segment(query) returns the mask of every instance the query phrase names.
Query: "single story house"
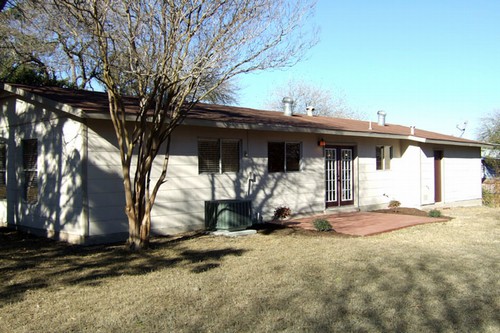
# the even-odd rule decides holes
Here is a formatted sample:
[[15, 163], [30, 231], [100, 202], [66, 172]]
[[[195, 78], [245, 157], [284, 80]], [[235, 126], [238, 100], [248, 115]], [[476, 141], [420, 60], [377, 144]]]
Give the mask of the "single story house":
[[[217, 200], [243, 200], [251, 203], [253, 219], [270, 220], [277, 207], [288, 206], [294, 214], [301, 215], [348, 210], [368, 210], [386, 207], [391, 200], [398, 200], [403, 206], [420, 208], [429, 205], [481, 205], [481, 151], [482, 143], [414, 128], [386, 123], [384, 114], [380, 112], [378, 122], [290, 114], [237, 107], [205, 104], [199, 103], [174, 133], [166, 183], [161, 188], [152, 213], [152, 232], [158, 234], [172, 234], [205, 227], [206, 202]], [[123, 185], [120, 160], [114, 131], [108, 112], [106, 93], [48, 87], [35, 87], [11, 84], [0, 84], [0, 224], [41, 233], [75, 243], [86, 243], [107, 241], [126, 236], [128, 228], [124, 210]], [[127, 98], [126, 109], [132, 113], [137, 106], [137, 99]], [[157, 165], [154, 169], [160, 168], [161, 155]]]

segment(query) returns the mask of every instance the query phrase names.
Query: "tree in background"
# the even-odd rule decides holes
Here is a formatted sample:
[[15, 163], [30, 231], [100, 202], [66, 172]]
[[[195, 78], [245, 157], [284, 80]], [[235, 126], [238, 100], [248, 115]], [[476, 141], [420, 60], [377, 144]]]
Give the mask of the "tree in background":
[[355, 119], [361, 119], [364, 115], [353, 109], [346, 103], [344, 94], [335, 93], [331, 90], [312, 83], [301, 80], [290, 79], [285, 83], [278, 86], [270, 92], [266, 107], [275, 110], [279, 110], [283, 109], [282, 102], [283, 97], [290, 97], [294, 100], [293, 109], [294, 113], [306, 113], [306, 108], [311, 106], [314, 107], [313, 115]]
[[[73, 17], [64, 15], [64, 12], [55, 12], [52, 6], [44, 1], [34, 0], [22, 0], [18, 1], [10, 1], [7, 9], [0, 13], [0, 80], [8, 82], [35, 84], [68, 86], [82, 89], [91, 87], [91, 83], [99, 74], [98, 69], [99, 63], [91, 61], [88, 55], [94, 52], [92, 48], [92, 36], [81, 32], [85, 31]], [[24, 82], [33, 76], [35, 80], [31, 82]]]
[[490, 150], [485, 158], [485, 163], [491, 168], [496, 171], [496, 175], [500, 175], [500, 109], [497, 109], [481, 119], [481, 123], [478, 132], [478, 140], [486, 142], [495, 145], [493, 149]]
[[[39, 2], [32, 0], [30, 5], [48, 18], [54, 18], [50, 24], [32, 24], [22, 29], [33, 29], [31, 34], [43, 38], [58, 51], [48, 55], [47, 62], [59, 60], [57, 56], [62, 54], [74, 59], [74, 67], [70, 60], [68, 69], [73, 82], [83, 85], [89, 73], [94, 73], [108, 93], [110, 115], [116, 134], [121, 160], [126, 205], [125, 210], [129, 226], [128, 246], [133, 249], [145, 247], [149, 242], [151, 223], [151, 212], [160, 186], [166, 181], [172, 133], [198, 101], [216, 96], [219, 88], [226, 87], [235, 76], [246, 73], [295, 65], [316, 41], [315, 34], [303, 29], [311, 23], [310, 16], [316, 4], [307, 0], [176, 0], [166, 1], [144, 0], [48, 0]], [[139, 112], [127, 115], [122, 97], [131, 92], [139, 99]], [[160, 166], [153, 173], [153, 162], [159, 153], [163, 154]]]

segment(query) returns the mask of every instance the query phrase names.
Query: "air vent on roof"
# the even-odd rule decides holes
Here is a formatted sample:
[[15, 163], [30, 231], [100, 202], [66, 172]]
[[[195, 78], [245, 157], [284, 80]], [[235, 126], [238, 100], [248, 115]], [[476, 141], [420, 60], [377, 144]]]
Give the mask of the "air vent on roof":
[[292, 109], [294, 101], [291, 97], [284, 97], [282, 101], [284, 109], [284, 115], [289, 116], [293, 115], [292, 114]]
[[313, 116], [313, 111], [316, 109], [312, 106], [307, 106], [306, 108], [306, 112], [307, 116]]
[[385, 122], [386, 112], [385, 112], [381, 110], [377, 112], [378, 118], [378, 125], [381, 126], [385, 126]]

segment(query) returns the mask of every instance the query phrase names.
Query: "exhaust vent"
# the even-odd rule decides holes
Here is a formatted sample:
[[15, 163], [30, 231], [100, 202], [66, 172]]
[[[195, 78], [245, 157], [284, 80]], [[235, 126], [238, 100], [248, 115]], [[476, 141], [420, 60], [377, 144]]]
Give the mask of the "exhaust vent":
[[294, 100], [290, 97], [284, 97], [282, 101], [284, 110], [284, 115], [287, 116], [291, 116], [292, 114], [292, 110], [294, 102]]
[[313, 106], [307, 106], [306, 108], [306, 112], [307, 116], [308, 116], [312, 117], [313, 115], [313, 113], [315, 109]]
[[381, 126], [385, 126], [385, 124], [386, 112], [385, 112], [381, 110], [377, 112], [378, 118], [378, 125]]

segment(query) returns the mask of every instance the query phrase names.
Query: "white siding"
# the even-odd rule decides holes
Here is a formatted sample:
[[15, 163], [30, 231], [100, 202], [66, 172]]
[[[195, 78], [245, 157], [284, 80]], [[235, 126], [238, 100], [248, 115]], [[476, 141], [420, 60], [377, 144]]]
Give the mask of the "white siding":
[[[0, 215], [9, 224], [41, 231], [49, 235], [57, 235], [61, 238], [73, 241], [80, 241], [85, 234], [86, 222], [82, 204], [84, 192], [82, 178], [82, 150], [83, 144], [82, 125], [54, 109], [47, 109], [39, 105], [13, 98], [3, 100], [0, 132], [7, 143], [7, 177], [8, 199], [2, 206]], [[29, 204], [23, 200], [22, 139], [38, 139], [38, 179], [39, 199], [37, 203]]]
[[128, 232], [128, 226], [126, 216], [124, 212], [125, 203], [124, 196], [120, 157], [116, 137], [111, 122], [102, 120], [88, 120], [87, 124], [88, 128], [88, 141], [87, 188], [89, 212], [89, 236], [101, 236], [109, 234], [116, 234]]
[[420, 147], [416, 144], [408, 142], [402, 142], [400, 152], [401, 152], [399, 160], [397, 164], [397, 169], [398, 173], [396, 190], [397, 190], [399, 200], [404, 207], [420, 207], [421, 203], [421, 165], [422, 153]]
[[[304, 135], [263, 132], [250, 132], [242, 130], [216, 129], [184, 126], [177, 129], [172, 140], [171, 153], [167, 176], [168, 181], [161, 186], [152, 214], [152, 231], [159, 233], [171, 233], [204, 228], [204, 203], [209, 200], [238, 199], [251, 199], [255, 212], [267, 219], [271, 218], [275, 208], [281, 205], [288, 205], [295, 214], [307, 214], [324, 210], [323, 158], [321, 149], [317, 145], [317, 137], [313, 135]], [[89, 121], [88, 168], [88, 183], [90, 231], [90, 235], [100, 235], [111, 232], [127, 232], [127, 227], [124, 207], [123, 184], [121, 180], [118, 152], [112, 130], [108, 123], [101, 121]], [[198, 174], [197, 144], [199, 138], [221, 138], [241, 140], [241, 154], [246, 156], [241, 159], [240, 172], [219, 174]], [[302, 167], [300, 172], [280, 173], [268, 174], [267, 169], [267, 141], [293, 141], [302, 143]], [[156, 180], [161, 170], [162, 156], [160, 155], [155, 162], [151, 180]]]
[[481, 181], [481, 161], [480, 150], [477, 148], [460, 148], [452, 147], [444, 151], [443, 168], [443, 199], [445, 203], [449, 203], [472, 200], [480, 200], [482, 196]]

